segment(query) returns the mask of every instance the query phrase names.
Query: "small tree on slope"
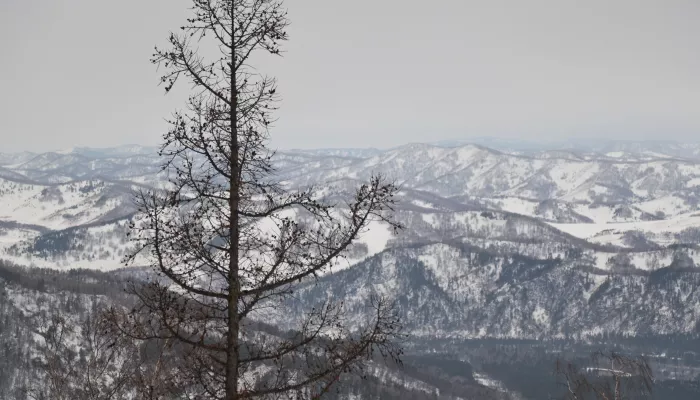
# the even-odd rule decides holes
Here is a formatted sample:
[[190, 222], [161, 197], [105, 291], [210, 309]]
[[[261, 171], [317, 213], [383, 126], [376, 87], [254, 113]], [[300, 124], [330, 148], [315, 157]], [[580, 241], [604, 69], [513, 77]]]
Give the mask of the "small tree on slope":
[[[341, 304], [327, 303], [307, 311], [292, 329], [281, 331], [261, 323], [283, 309], [299, 282], [305, 283], [327, 270], [374, 220], [399, 228], [390, 218], [396, 187], [378, 175], [359, 187], [349, 201], [342, 205], [324, 204], [312, 189], [289, 190], [276, 182], [271, 151], [266, 147], [269, 128], [277, 101], [275, 80], [260, 74], [250, 64], [255, 53], [280, 54], [280, 44], [287, 39], [288, 17], [279, 0], [193, 0], [192, 16], [178, 34], [170, 34], [168, 49], [157, 49], [152, 61], [167, 70], [162, 78], [166, 92], [184, 78], [195, 87], [184, 111], [174, 113], [161, 150], [171, 182], [168, 190], [144, 192], [137, 197], [141, 215], [133, 221], [131, 236], [137, 248], [127, 261], [144, 254], [162, 278], [144, 286], [132, 285], [140, 304], [126, 315], [112, 309], [111, 318], [122, 332], [134, 338], [169, 340], [184, 360], [179, 367], [179, 378], [189, 389], [182, 393], [190, 398], [232, 399], [257, 398], [313, 398], [327, 391], [340, 375], [357, 369], [377, 350], [385, 357], [397, 358], [401, 352], [394, 342], [400, 331], [399, 321], [384, 299], [373, 301], [367, 325], [350, 327]], [[210, 60], [197, 51], [199, 46], [214, 48], [216, 56]]]
[[571, 362], [557, 360], [556, 367], [556, 375], [560, 383], [565, 389], [564, 400], [585, 400], [589, 399], [608, 400], [642, 399], [651, 397], [654, 381], [652, 369], [644, 357], [633, 358], [612, 352], [608, 353], [596, 352], [591, 356], [591, 367], [585, 368], [579, 368]]

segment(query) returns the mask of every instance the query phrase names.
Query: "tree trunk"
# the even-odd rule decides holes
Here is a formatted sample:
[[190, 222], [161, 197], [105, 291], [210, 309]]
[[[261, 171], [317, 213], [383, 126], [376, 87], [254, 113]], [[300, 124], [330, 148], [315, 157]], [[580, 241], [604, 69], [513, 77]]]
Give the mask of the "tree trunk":
[[[229, 227], [230, 255], [228, 277], [229, 292], [228, 297], [228, 328], [226, 374], [226, 400], [238, 400], [238, 394], [239, 341], [240, 323], [238, 316], [238, 307], [240, 286], [239, 281], [239, 229], [238, 218], [239, 196], [239, 162], [237, 128], [237, 100], [234, 37], [231, 29], [231, 60], [230, 129], [231, 133], [230, 158], [229, 201]], [[231, 16], [233, 21], [233, 3], [231, 9]]]

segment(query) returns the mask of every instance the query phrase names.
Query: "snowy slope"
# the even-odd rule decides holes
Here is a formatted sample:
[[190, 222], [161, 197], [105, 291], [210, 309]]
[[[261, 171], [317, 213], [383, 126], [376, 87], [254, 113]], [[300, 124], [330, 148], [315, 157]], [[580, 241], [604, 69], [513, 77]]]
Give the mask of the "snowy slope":
[[[282, 151], [276, 155], [277, 177], [291, 188], [315, 185], [324, 188], [322, 194], [342, 202], [360, 182], [379, 172], [394, 180], [401, 188], [395, 217], [406, 228], [396, 237], [382, 224], [371, 225], [348, 253], [346, 261], [333, 270], [338, 271], [359, 265], [384, 252], [435, 244], [466, 247], [477, 253], [531, 257], [535, 259], [568, 259], [570, 267], [607, 274], [645, 274], [673, 265], [687, 270], [700, 263], [694, 247], [700, 240], [700, 165], [696, 159], [611, 148], [602, 153], [573, 151], [505, 152], [471, 144], [447, 146], [412, 144], [387, 150], [338, 149]], [[39, 154], [3, 155], [0, 159], [7, 160], [0, 175], [0, 256], [25, 265], [116, 269], [127, 245], [124, 239], [126, 221], [134, 210], [130, 198], [133, 189], [160, 187], [166, 185], [153, 149], [135, 145], [111, 149], [74, 148], [59, 152]], [[437, 260], [415, 255], [440, 282], [460, 282], [458, 278], [442, 270], [450, 258], [446, 254]], [[546, 323], [547, 318], [540, 309], [533, 318]], [[472, 287], [473, 292], [494, 288], [483, 282], [486, 287]], [[444, 288], [459, 295], [460, 287]]]

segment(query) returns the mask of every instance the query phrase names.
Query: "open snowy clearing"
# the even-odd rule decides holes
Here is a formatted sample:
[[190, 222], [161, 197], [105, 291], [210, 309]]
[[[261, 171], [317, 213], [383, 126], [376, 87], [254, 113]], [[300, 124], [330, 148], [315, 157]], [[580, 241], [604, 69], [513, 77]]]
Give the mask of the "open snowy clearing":
[[700, 227], [700, 213], [687, 213], [670, 219], [654, 221], [621, 222], [619, 223], [576, 223], [572, 224], [552, 223], [548, 224], [564, 232], [583, 239], [589, 239], [605, 231], [609, 230], [613, 232], [620, 233], [631, 231], [639, 231], [661, 233], [665, 232], [672, 233], [678, 233], [688, 228], [696, 227]]

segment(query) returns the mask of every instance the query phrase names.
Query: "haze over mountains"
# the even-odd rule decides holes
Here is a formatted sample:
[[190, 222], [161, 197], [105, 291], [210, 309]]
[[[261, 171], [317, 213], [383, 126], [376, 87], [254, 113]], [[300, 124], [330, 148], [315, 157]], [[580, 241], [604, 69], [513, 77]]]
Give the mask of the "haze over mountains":
[[[617, 335], [633, 338], [697, 337], [700, 328], [700, 145], [665, 142], [622, 142], [579, 144], [566, 150], [546, 149], [511, 142], [487, 143], [443, 142], [436, 144], [412, 144], [390, 149], [331, 149], [279, 151], [275, 156], [278, 177], [289, 189], [318, 185], [329, 199], [342, 199], [354, 187], [378, 171], [397, 181], [401, 190], [395, 217], [407, 228], [396, 237], [386, 227], [376, 224], [353, 249], [342, 268], [299, 290], [300, 307], [327, 297], [344, 298], [350, 310], [356, 310], [373, 293], [389, 294], [395, 299], [406, 328], [419, 347], [431, 341], [458, 341], [472, 339], [527, 340], [571, 340], [581, 344]], [[62, 269], [85, 268], [109, 271], [120, 268], [127, 246], [127, 222], [135, 212], [131, 196], [137, 189], [162, 187], [166, 181], [156, 149], [137, 145], [106, 149], [77, 148], [59, 152], [0, 154], [0, 258], [21, 265]], [[685, 371], [691, 379], [700, 376], [694, 366], [699, 356], [694, 352]], [[490, 390], [500, 393], [512, 393], [495, 385]], [[666, 360], [658, 361], [663, 372]]]

